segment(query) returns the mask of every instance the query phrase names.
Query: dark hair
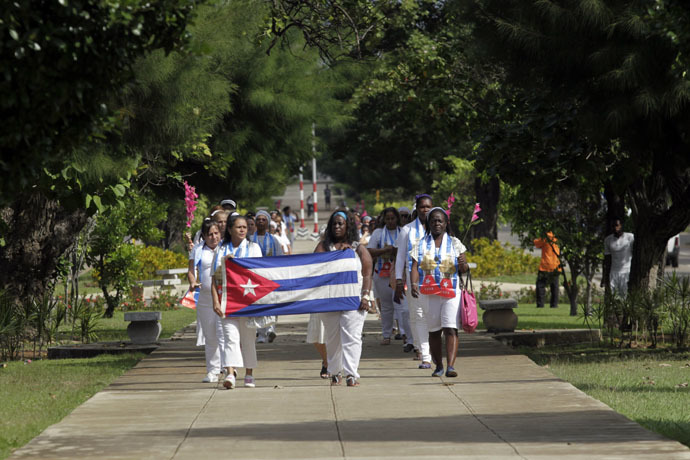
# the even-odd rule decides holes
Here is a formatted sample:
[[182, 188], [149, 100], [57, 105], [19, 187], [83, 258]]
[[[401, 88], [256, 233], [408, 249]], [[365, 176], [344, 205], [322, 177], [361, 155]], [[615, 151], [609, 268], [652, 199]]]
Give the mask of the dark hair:
[[430, 229], [430, 224], [429, 224], [432, 213], [441, 213], [444, 217], [446, 224], [446, 233], [451, 236], [454, 236], [451, 225], [449, 217], [445, 211], [439, 208], [440, 209], [432, 209], [427, 216], [425, 224], [425, 230], [427, 234], [431, 234]]
[[245, 218], [255, 219], [255, 213], [254, 213], [250, 211], [245, 214]]
[[230, 231], [234, 225], [235, 222], [239, 219], [248, 220], [244, 216], [237, 214], [233, 215], [230, 215], [227, 220], [225, 232], [223, 239], [227, 242], [231, 241], [231, 235]]
[[286, 206], [281, 210], [285, 213], [289, 210], [290, 210], [290, 206]]
[[433, 200], [431, 196], [427, 194], [420, 194], [415, 197], [415, 202], [416, 208], [419, 208], [419, 205], [422, 200], [427, 199], [433, 204]]
[[210, 219], [208, 220], [204, 220], [201, 226], [201, 232], [202, 236], [206, 236], [209, 234], [210, 230], [213, 226], [218, 227], [218, 223], [215, 221]]
[[359, 240], [357, 230], [356, 223], [352, 212], [345, 210], [337, 210], [331, 214], [324, 232], [322, 243], [325, 250], [329, 250], [334, 241], [333, 228], [335, 218], [338, 213], [345, 213], [347, 217], [346, 219], [346, 239], [349, 245]]
[[398, 211], [395, 207], [387, 207], [382, 211], [380, 216], [381, 220], [381, 228], [385, 227], [385, 216], [388, 212], [392, 212], [395, 215], [396, 219], [396, 226], [398, 226], [399, 227], [401, 223], [401, 219], [400, 215]]

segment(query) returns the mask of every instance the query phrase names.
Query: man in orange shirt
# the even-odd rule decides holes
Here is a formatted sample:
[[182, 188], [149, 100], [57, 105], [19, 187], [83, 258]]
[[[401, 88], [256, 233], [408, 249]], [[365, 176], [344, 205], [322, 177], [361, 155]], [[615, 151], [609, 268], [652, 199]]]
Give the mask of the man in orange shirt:
[[560, 250], [556, 244], [557, 239], [554, 236], [552, 232], [548, 232], [545, 238], [534, 239], [534, 246], [541, 249], [541, 260], [536, 285], [536, 296], [537, 308], [543, 308], [546, 286], [549, 283], [551, 291], [550, 308], [558, 308], [559, 292], [559, 278], [561, 270], [561, 266], [559, 258], [560, 254]]

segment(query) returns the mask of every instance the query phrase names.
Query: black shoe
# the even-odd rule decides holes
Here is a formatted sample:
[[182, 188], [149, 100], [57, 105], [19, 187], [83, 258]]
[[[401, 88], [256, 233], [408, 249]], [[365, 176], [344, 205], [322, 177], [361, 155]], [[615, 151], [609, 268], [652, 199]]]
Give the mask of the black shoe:
[[402, 340], [402, 335], [399, 333], [395, 335], [394, 338], [396, 340]]
[[414, 345], [409, 343], [403, 347], [403, 351], [407, 353], [413, 351], [414, 349]]

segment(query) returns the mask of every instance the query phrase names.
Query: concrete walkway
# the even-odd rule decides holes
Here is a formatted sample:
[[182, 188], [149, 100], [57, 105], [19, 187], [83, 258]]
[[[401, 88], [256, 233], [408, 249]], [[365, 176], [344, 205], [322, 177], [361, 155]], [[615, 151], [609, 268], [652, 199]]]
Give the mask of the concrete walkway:
[[164, 341], [161, 347], [120, 378], [15, 453], [12, 459], [194, 459], [217, 458], [258, 459], [401, 459], [481, 458], [492, 459], [690, 459], [690, 449], [646, 430], [484, 334], [462, 335], [457, 378], [432, 378], [429, 370], [420, 370], [398, 341], [388, 347], [379, 345], [378, 321], [372, 315], [366, 320], [360, 387], [333, 387], [318, 377], [320, 362], [312, 346], [304, 343], [307, 316], [281, 317], [275, 343], [258, 345], [259, 367], [255, 372], [258, 388], [226, 390], [220, 385], [200, 383], [205, 372], [202, 348], [193, 346], [193, 327], [176, 340]]

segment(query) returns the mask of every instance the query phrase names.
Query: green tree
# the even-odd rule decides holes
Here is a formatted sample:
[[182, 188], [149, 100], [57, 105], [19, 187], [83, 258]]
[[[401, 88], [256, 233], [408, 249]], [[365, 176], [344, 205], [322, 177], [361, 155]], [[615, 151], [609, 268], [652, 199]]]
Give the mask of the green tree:
[[131, 67], [137, 58], [156, 49], [172, 50], [183, 46], [186, 40], [185, 29], [196, 2], [192, 0], [166, 0], [154, 3], [138, 0], [119, 2], [98, 0], [42, 2], [34, 0], [4, 1], [0, 7], [0, 66], [4, 70], [0, 82], [0, 111], [3, 121], [0, 131], [0, 172], [3, 176], [0, 186], [0, 264], [8, 269], [0, 271], [0, 289], [9, 289], [16, 299], [26, 299], [31, 295], [40, 297], [55, 274], [60, 255], [72, 244], [92, 212], [122, 198], [138, 159], [122, 149], [110, 150], [102, 140], [115, 134], [119, 121], [113, 102], [115, 96], [132, 77]]
[[[653, 7], [641, 2], [619, 0], [608, 2], [572, 1], [535, 2], [475, 0], [476, 38], [484, 44], [494, 59], [500, 59], [507, 70], [506, 81], [530, 95], [529, 101], [542, 107], [516, 106], [520, 114], [512, 119], [516, 122], [529, 121], [527, 114], [538, 112], [540, 123], [551, 117], [552, 125], [541, 124], [549, 132], [566, 127], [562, 123], [564, 116], [573, 116], [569, 127], [575, 130], [568, 148], [564, 148], [561, 136], [549, 145], [549, 139], [542, 138], [539, 150], [550, 166], [561, 165], [561, 176], [580, 175], [593, 167], [604, 169], [609, 181], [607, 191], [623, 195], [632, 210], [635, 239], [630, 280], [630, 288], [653, 286], [666, 241], [690, 224], [690, 149], [688, 129], [690, 86], [683, 62], [688, 50], [680, 19], [674, 21], [668, 13], [672, 8], [687, 14], [688, 8], [677, 2], [655, 2]], [[540, 166], [532, 151], [504, 161]], [[516, 167], [515, 172], [529, 170]]]
[[122, 298], [134, 284], [136, 274], [139, 268], [137, 257], [138, 249], [133, 240], [140, 240], [144, 242], [159, 240], [163, 235], [158, 226], [166, 217], [165, 206], [149, 196], [131, 192], [120, 206], [112, 206], [107, 212], [96, 217], [96, 225], [92, 233], [87, 254], [87, 263], [98, 272], [98, 283], [103, 293], [107, 306], [105, 317], [112, 317], [114, 309], [120, 305]]

